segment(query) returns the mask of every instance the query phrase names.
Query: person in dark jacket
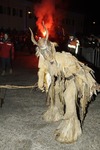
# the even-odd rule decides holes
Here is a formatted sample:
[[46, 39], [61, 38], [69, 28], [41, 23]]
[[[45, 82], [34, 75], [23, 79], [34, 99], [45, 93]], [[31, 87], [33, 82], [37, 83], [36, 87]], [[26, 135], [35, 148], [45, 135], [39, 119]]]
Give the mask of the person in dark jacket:
[[8, 69], [10, 74], [12, 74], [12, 61], [14, 58], [14, 46], [12, 42], [10, 40], [8, 36], [9, 35], [5, 33], [4, 35], [4, 39], [1, 41], [0, 42], [0, 55], [2, 68], [2, 72], [1, 75], [5, 75], [7, 69]]

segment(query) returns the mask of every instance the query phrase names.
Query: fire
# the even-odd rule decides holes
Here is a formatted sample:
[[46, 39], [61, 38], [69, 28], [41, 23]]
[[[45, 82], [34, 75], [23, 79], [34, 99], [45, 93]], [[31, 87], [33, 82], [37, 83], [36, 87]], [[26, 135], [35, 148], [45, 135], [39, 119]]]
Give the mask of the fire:
[[38, 27], [37, 30], [37, 36], [40, 37], [45, 38], [46, 34], [46, 32], [42, 26], [41, 26], [40, 30]]
[[44, 37], [46, 36], [46, 31], [42, 31], [43, 38]]
[[64, 2], [62, 6], [62, 0], [40, 0], [40, 2], [35, 4], [34, 7], [34, 13], [37, 19], [36, 23], [36, 27], [37, 26], [40, 33], [39, 36], [41, 35], [41, 36], [45, 37], [46, 32], [45, 34], [42, 24], [42, 21], [44, 21], [44, 23], [49, 33], [49, 37], [55, 38], [56, 36], [56, 29], [59, 23], [60, 25], [64, 16], [64, 13], [61, 11], [64, 9], [60, 9], [64, 4]]
[[[37, 24], [38, 27], [38, 30], [39, 31], [38, 34], [39, 36], [44, 37], [46, 36], [46, 32], [41, 22], [41, 24]], [[46, 26], [47, 29], [49, 33], [51, 25], [50, 23], [47, 24], [46, 22], [45, 26]], [[48, 26], [49, 25], [49, 26]], [[50, 33], [49, 34], [50, 34]]]

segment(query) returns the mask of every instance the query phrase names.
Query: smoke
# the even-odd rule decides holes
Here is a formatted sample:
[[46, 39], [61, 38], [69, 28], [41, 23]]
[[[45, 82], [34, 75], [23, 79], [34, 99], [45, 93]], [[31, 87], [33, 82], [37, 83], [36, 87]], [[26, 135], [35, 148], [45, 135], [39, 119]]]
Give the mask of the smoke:
[[62, 1], [60, 0], [41, 0], [40, 2], [35, 4], [34, 7], [34, 13], [37, 19], [36, 24], [39, 30], [42, 31], [43, 31], [42, 22], [43, 20], [44, 22], [44, 23], [49, 32], [49, 36], [51, 34], [53, 37], [55, 34], [55, 28], [61, 24], [59, 23], [61, 23], [64, 16], [64, 12], [62, 8]]

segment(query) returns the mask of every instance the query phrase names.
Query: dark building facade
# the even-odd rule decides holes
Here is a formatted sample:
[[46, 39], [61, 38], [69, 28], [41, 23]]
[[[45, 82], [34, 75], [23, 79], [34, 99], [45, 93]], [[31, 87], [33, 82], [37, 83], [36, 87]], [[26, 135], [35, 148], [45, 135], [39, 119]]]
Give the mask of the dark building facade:
[[[35, 27], [36, 19], [36, 18], [33, 11], [34, 3], [34, 2], [26, 0], [0, 0], [0, 28], [2, 28], [7, 29], [7, 28], [19, 30], [25, 30], [29, 27], [33, 28]], [[84, 29], [84, 15], [78, 13], [70, 12], [66, 11], [64, 15], [64, 17], [62, 21], [62, 25], [66, 33], [77, 33], [75, 32], [83, 33]]]

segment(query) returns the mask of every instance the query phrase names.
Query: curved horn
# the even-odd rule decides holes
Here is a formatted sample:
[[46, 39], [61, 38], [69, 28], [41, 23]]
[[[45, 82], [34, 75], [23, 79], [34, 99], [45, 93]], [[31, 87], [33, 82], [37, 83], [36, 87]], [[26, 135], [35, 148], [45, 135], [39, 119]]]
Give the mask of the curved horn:
[[48, 38], [49, 34], [47, 29], [45, 25], [44, 26], [44, 22], [43, 20], [42, 24], [46, 32], [46, 40], [48, 40]]
[[29, 29], [31, 33], [31, 41], [32, 41], [34, 45], [38, 45], [38, 44], [35, 39], [32, 31], [30, 27], [29, 28]]

